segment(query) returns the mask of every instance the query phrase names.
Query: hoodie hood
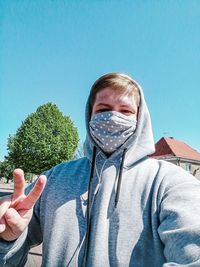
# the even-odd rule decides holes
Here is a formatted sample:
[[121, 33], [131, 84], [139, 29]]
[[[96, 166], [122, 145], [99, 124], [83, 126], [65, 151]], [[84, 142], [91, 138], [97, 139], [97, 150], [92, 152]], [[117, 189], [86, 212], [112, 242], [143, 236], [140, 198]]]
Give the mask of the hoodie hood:
[[[137, 85], [139, 89], [140, 93], [140, 104], [138, 114], [137, 122], [137, 126], [135, 131], [133, 135], [119, 148], [112, 154], [109, 157], [110, 160], [115, 161], [123, 152], [126, 148], [126, 158], [124, 162], [124, 167], [130, 167], [138, 161], [151, 154], [154, 153], [155, 149], [150, 115], [144, 98], [143, 90], [137, 82], [133, 80]], [[87, 134], [86, 139], [84, 143], [84, 154], [91, 162], [93, 151], [94, 146], [96, 146], [97, 150], [101, 150], [98, 146], [94, 141], [90, 134], [89, 123], [91, 116], [90, 100], [89, 97], [86, 105], [85, 118]], [[102, 155], [106, 158], [107, 157], [102, 150]]]

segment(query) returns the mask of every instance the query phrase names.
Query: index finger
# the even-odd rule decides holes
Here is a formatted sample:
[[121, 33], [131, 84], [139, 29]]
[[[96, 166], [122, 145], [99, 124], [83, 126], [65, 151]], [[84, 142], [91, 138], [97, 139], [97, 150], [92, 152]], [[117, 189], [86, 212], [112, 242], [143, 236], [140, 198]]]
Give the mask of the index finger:
[[19, 169], [15, 169], [13, 173], [14, 181], [14, 188], [13, 199], [15, 199], [24, 194], [25, 187], [25, 183], [24, 174], [23, 170]]

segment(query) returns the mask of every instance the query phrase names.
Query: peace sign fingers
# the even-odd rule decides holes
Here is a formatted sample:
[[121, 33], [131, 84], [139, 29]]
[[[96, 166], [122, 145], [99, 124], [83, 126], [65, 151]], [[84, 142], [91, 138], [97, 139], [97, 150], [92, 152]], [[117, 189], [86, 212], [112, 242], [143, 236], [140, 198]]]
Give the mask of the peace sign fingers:
[[45, 186], [46, 182], [46, 176], [42, 175], [39, 177], [34, 186], [27, 196], [25, 194], [25, 183], [24, 174], [21, 169], [15, 169], [13, 173], [14, 179], [14, 191], [13, 195], [4, 197], [0, 199], [0, 238], [10, 241], [17, 239], [27, 226], [32, 218], [33, 211], [32, 209], [36, 202], [39, 198]]
[[37, 180], [33, 188], [25, 198], [16, 206], [17, 210], [23, 209], [24, 210], [28, 210], [32, 208], [34, 208], [33, 207], [43, 191], [46, 184], [46, 177], [45, 175], [41, 175]]

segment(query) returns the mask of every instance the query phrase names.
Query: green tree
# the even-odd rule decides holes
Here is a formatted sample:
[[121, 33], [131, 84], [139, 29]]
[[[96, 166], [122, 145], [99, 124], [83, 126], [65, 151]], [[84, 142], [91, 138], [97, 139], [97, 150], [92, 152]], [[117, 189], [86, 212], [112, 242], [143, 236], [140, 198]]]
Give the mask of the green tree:
[[78, 131], [69, 117], [62, 114], [62, 113], [55, 104], [48, 103], [38, 107], [36, 111], [28, 116], [22, 123], [15, 135], [9, 136], [7, 145], [9, 153], [7, 158], [15, 167], [23, 169], [26, 173], [33, 173], [38, 174], [48, 169], [57, 164], [71, 159], [73, 156], [78, 144]]
[[9, 162], [6, 158], [4, 161], [0, 163], [0, 177], [4, 177], [7, 178], [7, 183], [9, 179], [12, 179], [12, 174], [14, 167], [11, 162]]

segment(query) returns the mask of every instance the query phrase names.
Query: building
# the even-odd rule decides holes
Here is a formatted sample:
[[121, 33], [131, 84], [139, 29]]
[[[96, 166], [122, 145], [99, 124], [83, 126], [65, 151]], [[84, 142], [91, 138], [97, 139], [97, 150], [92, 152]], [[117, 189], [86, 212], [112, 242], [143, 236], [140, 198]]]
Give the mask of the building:
[[187, 171], [194, 175], [196, 178], [200, 180], [200, 153], [185, 143], [181, 141], [177, 140], [172, 137], [162, 137], [155, 145], [155, 153], [151, 155], [151, 157], [168, 161], [183, 168]]

